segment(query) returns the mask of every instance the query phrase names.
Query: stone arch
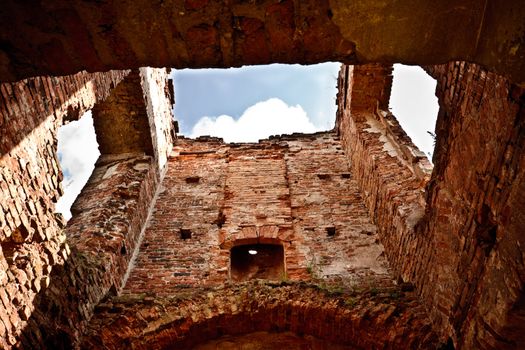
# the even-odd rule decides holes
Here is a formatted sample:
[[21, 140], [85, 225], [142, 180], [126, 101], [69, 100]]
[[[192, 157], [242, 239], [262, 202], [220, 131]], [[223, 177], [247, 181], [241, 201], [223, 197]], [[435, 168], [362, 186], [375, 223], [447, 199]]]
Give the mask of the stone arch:
[[[96, 318], [92, 320], [82, 346], [88, 348], [120, 349], [124, 348], [143, 349], [162, 349], [189, 348], [224, 335], [243, 335], [258, 331], [275, 332], [292, 332], [299, 335], [309, 335], [334, 344], [351, 345], [356, 348], [435, 348], [438, 340], [415, 297], [391, 287], [369, 289], [358, 293], [343, 291], [299, 283], [272, 283], [248, 282], [206, 291], [196, 290], [191, 297], [175, 296], [171, 298], [158, 299], [139, 297], [119, 297], [99, 306]], [[113, 310], [120, 310], [116, 318]]]

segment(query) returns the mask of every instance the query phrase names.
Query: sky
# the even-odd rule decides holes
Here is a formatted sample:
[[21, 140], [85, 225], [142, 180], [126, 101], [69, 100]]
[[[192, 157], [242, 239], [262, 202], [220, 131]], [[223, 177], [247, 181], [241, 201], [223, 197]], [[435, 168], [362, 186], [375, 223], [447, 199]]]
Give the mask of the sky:
[[434, 139], [428, 132], [434, 133], [437, 116], [439, 108], [437, 96], [435, 96], [436, 80], [432, 78], [419, 66], [408, 66], [396, 64], [394, 66], [393, 84], [389, 106], [391, 111], [414, 144], [431, 160], [434, 148]]
[[[256, 142], [271, 135], [298, 132], [308, 133], [332, 129], [335, 125], [337, 82], [337, 75], [341, 63], [325, 63], [309, 66], [276, 64], [264, 66], [253, 66], [226, 69], [172, 70], [175, 88], [175, 103], [174, 114], [179, 123], [181, 134], [192, 137], [207, 135], [222, 137], [227, 142]], [[428, 156], [433, 153], [433, 138], [427, 131], [434, 131], [438, 107], [434, 93], [436, 82], [419, 67], [394, 65], [394, 78], [390, 103], [391, 110], [414, 143]], [[69, 208], [89, 178], [99, 154], [91, 113], [89, 112], [76, 121], [59, 128], [58, 141], [59, 158], [64, 174], [64, 194], [57, 204], [57, 211], [62, 212], [67, 220], [71, 216]]]
[[[174, 113], [179, 122], [181, 132], [186, 135], [191, 135], [193, 127], [203, 116], [213, 119], [223, 115], [229, 116], [235, 120], [242, 119], [244, 112], [253, 107], [250, 111], [252, 115], [257, 114], [258, 108], [266, 110], [266, 104], [257, 104], [277, 97], [290, 108], [299, 106], [305, 111], [310, 122], [318, 129], [331, 129], [334, 125], [336, 108], [335, 101], [337, 78], [340, 63], [324, 63], [310, 66], [276, 64], [261, 66], [248, 66], [240, 68], [221, 69], [179, 70], [174, 71], [172, 75], [175, 86], [176, 103]], [[278, 108], [276, 115], [259, 116], [263, 118], [281, 118], [281, 123], [292, 124], [282, 112], [286, 111], [283, 106], [272, 100], [269, 104]], [[296, 114], [292, 111], [295, 119]]]
[[56, 211], [62, 213], [67, 220], [71, 217], [70, 208], [72, 204], [88, 180], [94, 169], [94, 165], [100, 154], [96, 138], [91, 111], [87, 111], [78, 121], [74, 121], [59, 128], [58, 135], [58, 155], [60, 164], [64, 175], [64, 179], [62, 183], [64, 190], [64, 194], [58, 201], [56, 205]]

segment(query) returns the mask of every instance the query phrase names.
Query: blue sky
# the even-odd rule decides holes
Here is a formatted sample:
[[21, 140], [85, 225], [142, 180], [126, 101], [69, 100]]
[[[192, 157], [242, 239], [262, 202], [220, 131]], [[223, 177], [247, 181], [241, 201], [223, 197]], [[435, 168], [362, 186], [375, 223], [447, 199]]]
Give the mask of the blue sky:
[[[337, 76], [340, 63], [326, 63], [312, 66], [284, 65], [253, 66], [231, 69], [174, 70], [172, 74], [175, 84], [175, 104], [174, 114], [179, 123], [182, 134], [194, 137], [206, 134], [223, 137], [227, 142], [253, 142], [271, 135], [296, 132], [311, 132], [332, 129], [335, 121], [336, 107], [335, 103]], [[390, 108], [404, 129], [418, 147], [427, 155], [433, 152], [433, 140], [427, 131], [434, 131], [438, 108], [435, 93], [436, 82], [419, 67], [395, 65], [393, 86], [391, 95]], [[63, 183], [65, 193], [57, 204], [57, 211], [63, 213], [67, 219], [70, 215], [69, 208], [91, 174], [99, 154], [91, 112], [87, 112], [80, 120], [61, 127], [58, 134], [58, 150], [61, 166], [65, 176]]]
[[300, 105], [307, 114], [309, 119], [317, 128], [328, 129], [333, 128], [336, 108], [335, 101], [337, 74], [341, 63], [325, 63], [309, 66], [276, 64], [264, 66], [249, 66], [241, 68], [222, 69], [178, 70], [172, 73], [175, 85], [176, 104], [175, 109], [175, 115], [178, 120], [182, 133], [187, 135], [191, 134], [193, 125], [203, 116], [216, 117], [223, 115], [227, 115], [237, 120], [241, 117], [245, 110], [259, 102], [274, 98], [278, 98], [289, 106], [295, 106]]

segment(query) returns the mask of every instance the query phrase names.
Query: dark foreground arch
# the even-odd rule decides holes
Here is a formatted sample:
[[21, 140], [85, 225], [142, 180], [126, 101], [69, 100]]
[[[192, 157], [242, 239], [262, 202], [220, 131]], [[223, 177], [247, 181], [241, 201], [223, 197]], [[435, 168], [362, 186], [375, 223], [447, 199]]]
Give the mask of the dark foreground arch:
[[430, 349], [437, 346], [438, 338], [432, 331], [426, 314], [415, 298], [392, 286], [358, 289], [351, 291], [328, 287], [286, 282], [274, 283], [263, 282], [259, 280], [215, 289], [193, 289], [186, 295], [182, 294], [171, 298], [158, 298], [142, 296], [122, 296], [99, 306], [82, 345], [85, 349], [97, 348], [112, 349], [130, 348], [137, 349], [188, 349], [224, 335], [241, 335], [259, 331], [272, 332], [291, 332], [301, 335], [309, 335], [333, 344], [349, 345], [358, 348], [368, 349], [379, 348]]
[[342, 61], [348, 63], [377, 63], [437, 64], [455, 60], [475, 62], [519, 82], [525, 81], [525, 28], [522, 24], [525, 17], [525, 7], [518, 1], [503, 2], [467, 0], [444, 2], [385, 1], [381, 2], [332, 0], [240, 1], [177, 0], [155, 1], [110, 0], [106, 1], [54, 1], [28, 2], [5, 0], [0, 10], [0, 81], [14, 81], [31, 76], [71, 74], [85, 69], [92, 72], [148, 66], [163, 67], [224, 67], [282, 62], [306, 64], [327, 61]]

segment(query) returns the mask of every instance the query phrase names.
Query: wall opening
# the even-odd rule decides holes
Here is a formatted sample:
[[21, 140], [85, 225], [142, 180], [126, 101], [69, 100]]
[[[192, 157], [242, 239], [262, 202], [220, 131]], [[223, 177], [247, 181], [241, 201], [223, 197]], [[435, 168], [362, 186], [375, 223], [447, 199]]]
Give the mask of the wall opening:
[[[24, 247], [24, 243], [27, 239], [30, 234], [27, 228], [23, 224], [15, 229], [12, 233], [10, 237], [5, 238], [0, 244], [1, 249], [5, 259], [9, 266], [14, 265], [16, 261], [18, 256]], [[22, 256], [25, 254], [21, 254]]]
[[233, 247], [230, 252], [230, 276], [233, 281], [247, 281], [253, 279], [262, 279], [279, 280], [285, 278], [284, 255], [284, 250], [282, 245], [270, 244], [251, 244], [249, 245], [242, 245]]
[[392, 112], [403, 129], [412, 140], [412, 141], [431, 161], [435, 144], [435, 128], [439, 106], [435, 91], [437, 82], [420, 67], [395, 64], [393, 74], [393, 81], [389, 106]]
[[97, 160], [100, 154], [95, 132], [91, 111], [87, 111], [79, 120], [71, 122], [60, 127], [58, 131], [58, 158], [64, 177], [62, 184], [64, 193], [58, 201], [56, 205], [56, 211], [63, 214], [67, 221], [71, 218], [71, 214], [70, 210], [71, 206], [87, 182], [93, 171]]
[[256, 142], [272, 135], [289, 134], [296, 132], [310, 133], [332, 129], [335, 123], [336, 108], [337, 80], [340, 63], [332, 62], [308, 66], [276, 64], [225, 69], [193, 69], [173, 70], [171, 78], [174, 80], [176, 100], [174, 111], [181, 133], [192, 138], [207, 135], [221, 137], [227, 142]]

